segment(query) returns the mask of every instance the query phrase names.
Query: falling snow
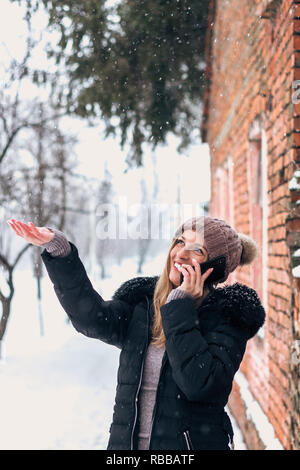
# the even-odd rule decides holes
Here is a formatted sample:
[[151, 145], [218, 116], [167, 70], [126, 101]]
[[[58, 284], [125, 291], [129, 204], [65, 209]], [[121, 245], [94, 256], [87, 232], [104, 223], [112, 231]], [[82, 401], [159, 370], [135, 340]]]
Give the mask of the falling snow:
[[[66, 321], [66, 316], [56, 297], [51, 283], [47, 277], [42, 279], [43, 308], [46, 337], [39, 337], [38, 310], [35, 298], [35, 282], [27, 271], [18, 270], [16, 274], [16, 292], [13, 302], [13, 311], [7, 333], [4, 358], [0, 363], [0, 386], [1, 392], [0, 415], [0, 450], [88, 450], [106, 449], [113, 410], [119, 355], [119, 350], [94, 339], [87, 338], [79, 333]], [[127, 260], [124, 265], [112, 267], [112, 277], [101, 282], [101, 289], [94, 280], [93, 284], [105, 299], [109, 299], [125, 278], [135, 277], [135, 263]], [[230, 412], [226, 410], [231, 417], [235, 433], [235, 449], [246, 449], [240, 431]], [[162, 260], [153, 260], [145, 266], [145, 275], [156, 275]], [[24, 292], [32, 292], [31, 303], [26, 295], [26, 309], [24, 310]]]

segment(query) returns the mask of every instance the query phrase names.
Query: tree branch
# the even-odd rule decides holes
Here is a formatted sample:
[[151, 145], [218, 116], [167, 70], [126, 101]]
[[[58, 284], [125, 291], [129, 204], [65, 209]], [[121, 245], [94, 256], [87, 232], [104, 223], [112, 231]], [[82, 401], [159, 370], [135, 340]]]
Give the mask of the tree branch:
[[35, 246], [29, 243], [28, 244], [24, 246], [20, 252], [18, 254], [12, 266], [12, 268], [13, 270], [19, 261], [22, 255], [26, 252], [29, 247], [33, 246]]
[[16, 128], [14, 129], [9, 137], [7, 142], [3, 150], [0, 155], [0, 166], [9, 148], [16, 136], [20, 131], [21, 130], [25, 128], [32, 128], [41, 126], [48, 122], [48, 121], [56, 119], [62, 117], [66, 115], [66, 111], [65, 113], [55, 115], [44, 119], [39, 122], [33, 123], [35, 122], [29, 123], [25, 122], [21, 124]]

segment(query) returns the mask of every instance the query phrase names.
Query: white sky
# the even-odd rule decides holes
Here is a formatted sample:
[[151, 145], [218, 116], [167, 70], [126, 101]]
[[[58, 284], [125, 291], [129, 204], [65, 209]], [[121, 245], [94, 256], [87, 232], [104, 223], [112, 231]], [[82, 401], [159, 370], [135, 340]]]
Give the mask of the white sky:
[[[153, 171], [151, 153], [150, 148], [144, 157], [144, 168], [132, 170], [126, 174], [122, 173], [126, 167], [125, 162], [127, 151], [121, 151], [117, 140], [111, 138], [103, 140], [100, 135], [101, 126], [97, 128], [88, 128], [83, 121], [69, 118], [64, 120], [63, 130], [69, 130], [77, 135], [79, 142], [76, 148], [79, 163], [78, 172], [96, 178], [103, 178], [105, 161], [112, 176], [115, 189], [122, 196], [126, 196], [129, 204], [138, 203], [140, 196], [140, 174], [146, 175], [149, 194], [153, 193]], [[179, 180], [181, 192], [181, 200], [183, 204], [197, 204], [210, 198], [210, 181], [209, 152], [207, 144], [192, 146], [186, 155], [180, 155], [175, 151], [179, 141], [173, 136], [169, 136], [168, 145], [159, 147], [156, 151], [156, 165], [160, 188], [159, 199], [161, 203], [176, 204], [178, 190], [177, 186]], [[11, 4], [8, 0], [2, 0], [1, 4], [0, 27], [0, 74], [4, 64], [13, 57], [21, 60], [24, 49], [24, 39], [26, 35], [26, 24], [22, 17], [22, 8], [16, 3]], [[39, 67], [47, 67], [51, 66], [45, 57], [41, 46], [34, 55], [34, 64]], [[44, 92], [41, 88], [36, 93], [36, 88], [29, 84], [22, 90], [24, 97], [29, 98], [37, 93], [41, 96]], [[46, 23], [46, 18], [41, 14], [34, 23], [35, 31], [42, 30]]]

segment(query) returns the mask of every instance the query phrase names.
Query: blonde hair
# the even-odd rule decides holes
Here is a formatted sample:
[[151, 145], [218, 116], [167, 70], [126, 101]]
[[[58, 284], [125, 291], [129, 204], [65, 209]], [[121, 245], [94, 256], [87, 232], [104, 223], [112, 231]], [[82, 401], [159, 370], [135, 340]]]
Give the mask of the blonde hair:
[[170, 269], [171, 265], [171, 260], [170, 253], [176, 243], [176, 238], [174, 238], [172, 242], [171, 246], [168, 252], [167, 259], [161, 275], [158, 280], [155, 287], [153, 299], [154, 315], [154, 319], [152, 332], [153, 342], [156, 346], [163, 347], [165, 344], [166, 340], [163, 329], [161, 316], [160, 307], [165, 304], [167, 298], [173, 287], [173, 286], [169, 278]]

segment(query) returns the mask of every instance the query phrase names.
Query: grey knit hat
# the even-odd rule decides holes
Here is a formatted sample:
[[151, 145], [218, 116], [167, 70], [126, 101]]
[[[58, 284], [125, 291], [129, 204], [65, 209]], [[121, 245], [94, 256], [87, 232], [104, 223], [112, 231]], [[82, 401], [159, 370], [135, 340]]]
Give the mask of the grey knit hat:
[[229, 274], [235, 270], [240, 265], [244, 265], [252, 263], [258, 254], [259, 248], [255, 241], [249, 237], [241, 233], [237, 233], [233, 228], [229, 226], [225, 220], [220, 219], [207, 216], [200, 216], [191, 218], [181, 224], [175, 232], [173, 239], [177, 238], [181, 234], [186, 230], [195, 230], [203, 236], [208, 253], [209, 260], [222, 255], [226, 257], [225, 276], [217, 282], [225, 282]]

